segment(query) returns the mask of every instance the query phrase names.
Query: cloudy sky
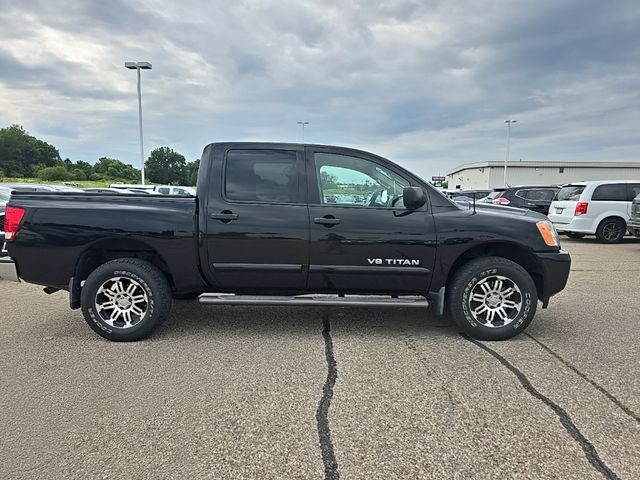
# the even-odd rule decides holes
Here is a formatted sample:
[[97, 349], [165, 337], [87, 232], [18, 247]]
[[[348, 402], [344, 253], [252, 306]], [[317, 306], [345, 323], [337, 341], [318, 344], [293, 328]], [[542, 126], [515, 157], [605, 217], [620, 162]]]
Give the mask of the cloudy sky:
[[137, 165], [138, 140], [135, 72], [124, 69], [124, 60], [151, 61], [154, 70], [143, 72], [143, 100], [146, 150], [168, 144], [191, 160], [198, 158], [205, 143], [236, 140], [301, 141], [299, 120], [308, 120], [307, 142], [354, 146], [382, 154], [425, 176], [442, 173], [461, 162], [504, 159], [506, 138], [505, 117], [519, 120], [512, 130], [512, 160], [640, 160], [640, 4], [637, 0], [608, 2], [597, 0], [456, 1], [382, 0], [217, 0], [106, 0], [0, 0], [0, 127], [15, 123], [58, 147], [63, 157], [94, 162], [99, 156], [111, 156]]

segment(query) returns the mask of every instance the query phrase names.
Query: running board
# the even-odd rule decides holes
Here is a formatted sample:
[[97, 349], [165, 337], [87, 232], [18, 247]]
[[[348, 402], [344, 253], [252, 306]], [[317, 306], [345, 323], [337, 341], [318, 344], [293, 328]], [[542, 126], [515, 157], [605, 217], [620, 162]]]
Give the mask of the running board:
[[265, 296], [239, 295], [223, 293], [205, 293], [199, 296], [199, 303], [209, 305], [251, 305], [274, 306], [349, 306], [372, 307], [416, 307], [425, 308], [429, 306], [429, 302], [424, 296], [402, 296], [396, 297], [376, 295], [349, 295], [341, 296], [337, 295], [311, 294], [292, 296]]

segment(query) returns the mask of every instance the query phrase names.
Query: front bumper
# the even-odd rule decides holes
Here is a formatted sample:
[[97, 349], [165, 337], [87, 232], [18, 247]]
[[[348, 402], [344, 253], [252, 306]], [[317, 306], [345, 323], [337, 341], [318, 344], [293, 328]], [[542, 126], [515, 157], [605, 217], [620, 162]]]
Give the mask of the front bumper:
[[0, 257], [0, 280], [4, 280], [16, 282], [20, 281], [18, 276], [17, 269], [15, 263], [11, 257], [5, 256], [7, 257]]
[[541, 299], [544, 307], [548, 304], [549, 298], [564, 289], [567, 283], [570, 271], [571, 263], [571, 258], [568, 252], [562, 250], [549, 253], [536, 253], [542, 267], [543, 272], [543, 285]]

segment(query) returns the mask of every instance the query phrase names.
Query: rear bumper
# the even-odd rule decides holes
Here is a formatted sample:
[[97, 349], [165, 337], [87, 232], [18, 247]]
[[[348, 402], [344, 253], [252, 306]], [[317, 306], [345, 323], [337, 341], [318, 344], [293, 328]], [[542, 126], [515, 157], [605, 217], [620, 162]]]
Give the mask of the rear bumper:
[[16, 282], [20, 281], [18, 276], [17, 269], [15, 263], [11, 257], [0, 257], [0, 280], [4, 280]]
[[571, 264], [571, 258], [568, 252], [561, 250], [559, 252], [549, 253], [538, 253], [537, 255], [542, 266], [544, 279], [542, 294], [540, 298], [545, 306], [548, 302], [551, 296], [555, 295], [565, 288], [569, 276]]
[[554, 216], [550, 215], [549, 217], [558, 232], [571, 232], [587, 234], [595, 234], [595, 230], [592, 219], [581, 217], [573, 217], [567, 224], [565, 219], [559, 220], [558, 216]]

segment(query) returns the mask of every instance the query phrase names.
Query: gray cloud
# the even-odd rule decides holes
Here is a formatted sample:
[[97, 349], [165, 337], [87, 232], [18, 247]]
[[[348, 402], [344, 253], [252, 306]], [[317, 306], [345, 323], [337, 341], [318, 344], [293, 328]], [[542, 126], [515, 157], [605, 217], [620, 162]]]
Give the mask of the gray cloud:
[[288, 0], [223, 2], [150, 0], [99, 2], [41, 0], [28, 2], [0, 0], [3, 22], [0, 39], [0, 124], [18, 123], [59, 147], [62, 156], [93, 161], [104, 154], [137, 163], [137, 111], [134, 73], [123, 68], [124, 60], [149, 60], [154, 70], [142, 73], [146, 149], [169, 144], [193, 160], [207, 142], [225, 140], [299, 141], [298, 119], [312, 122], [306, 136], [311, 142], [353, 145], [385, 155], [426, 176], [439, 173], [458, 163], [503, 158], [505, 137], [504, 117], [518, 118], [513, 134], [512, 157], [535, 160], [638, 160], [640, 109], [640, 5], [633, 1], [607, 2], [581, 0], [525, 2], [461, 1], [300, 1]]

